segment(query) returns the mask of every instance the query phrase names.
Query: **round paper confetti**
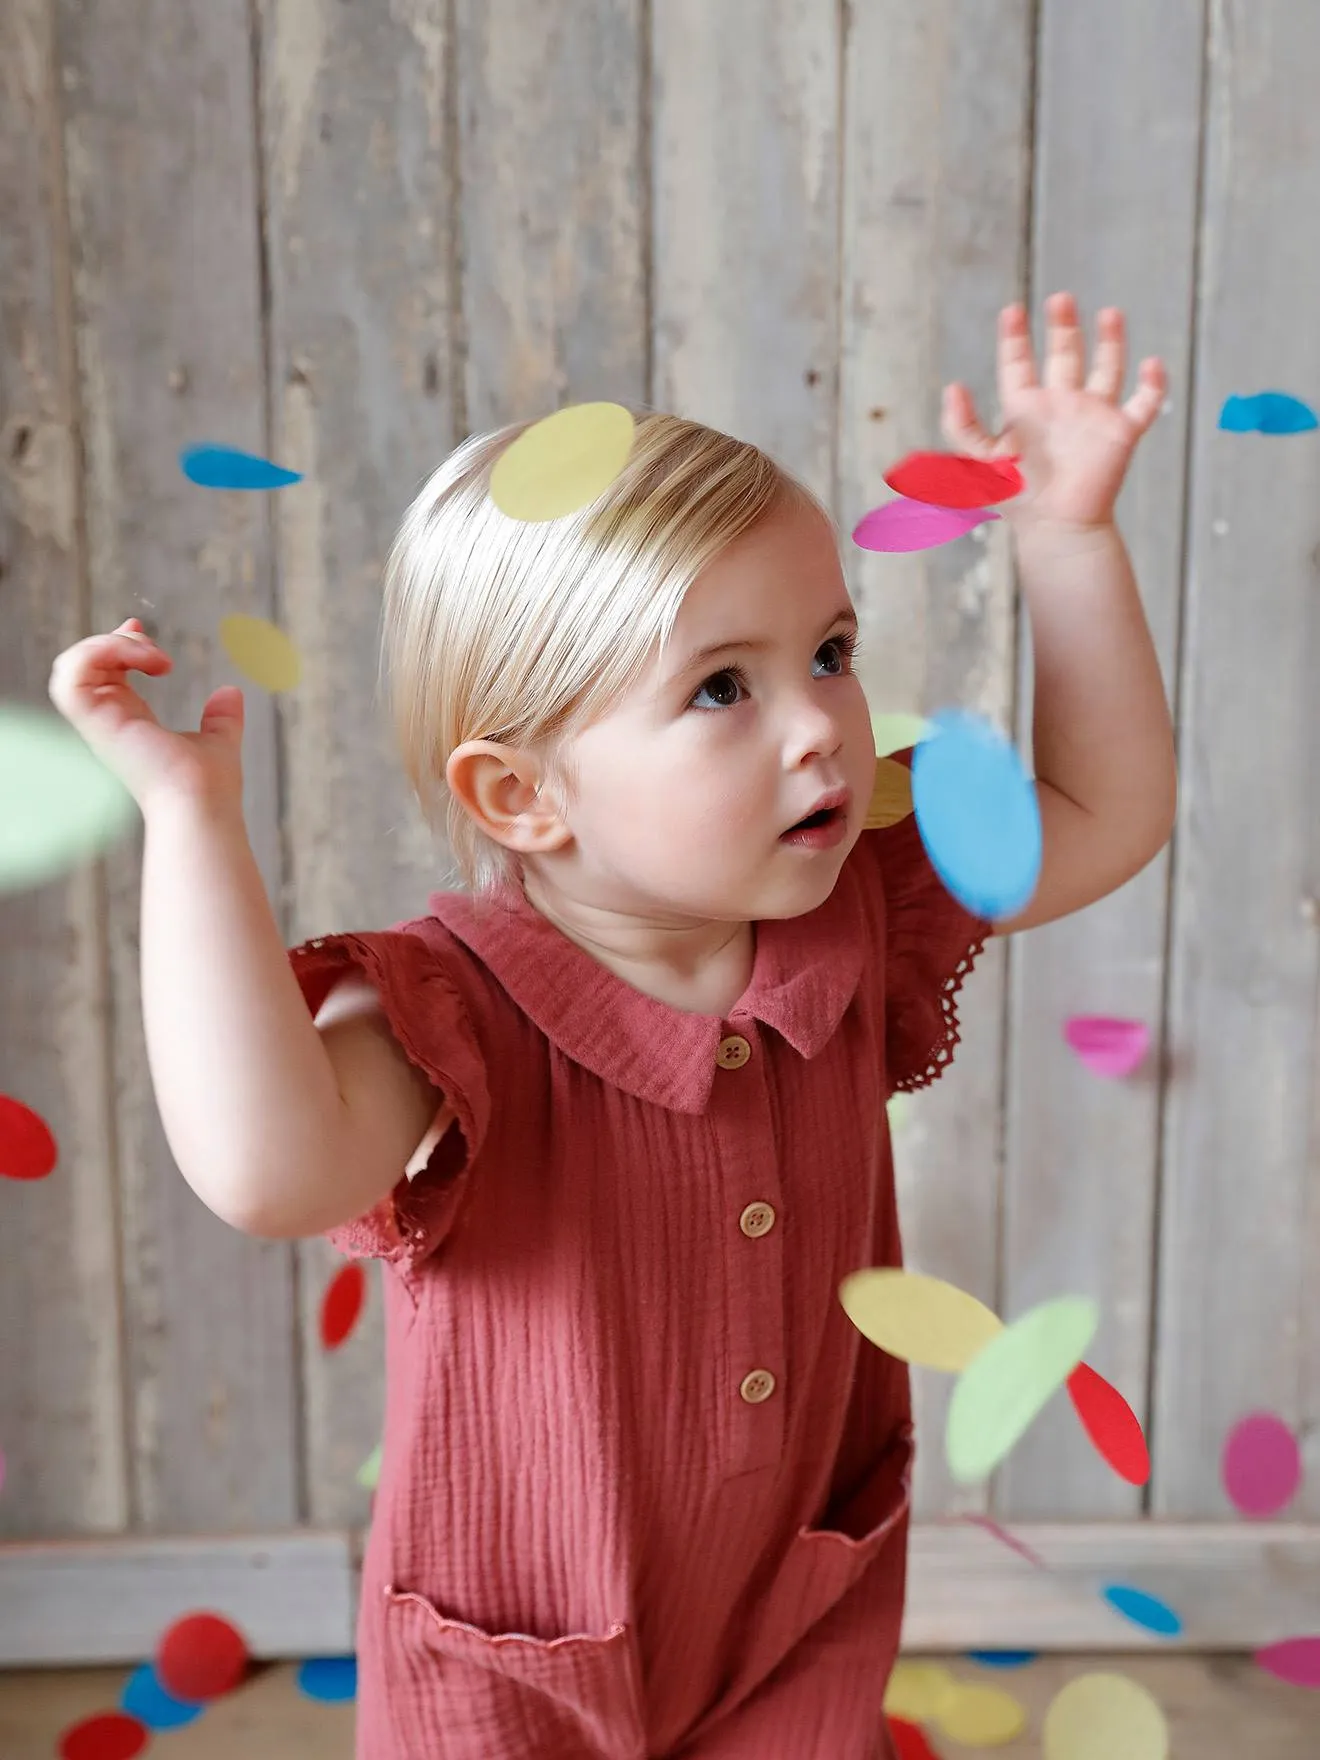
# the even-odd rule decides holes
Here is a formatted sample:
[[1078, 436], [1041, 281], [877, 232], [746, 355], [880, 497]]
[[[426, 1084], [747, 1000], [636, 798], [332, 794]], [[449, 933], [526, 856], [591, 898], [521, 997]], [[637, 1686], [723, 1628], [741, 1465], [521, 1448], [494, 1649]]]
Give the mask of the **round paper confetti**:
[[942, 1280], [901, 1269], [876, 1268], [854, 1272], [840, 1285], [840, 1300], [851, 1321], [869, 1341], [901, 1360], [950, 1373], [960, 1373], [1004, 1328], [996, 1315], [973, 1296]]
[[872, 715], [871, 722], [877, 756], [882, 757], [916, 746], [933, 732], [930, 722], [924, 717], [910, 712], [886, 712]]
[[1025, 485], [1021, 474], [1012, 460], [984, 461], [963, 455], [938, 452], [913, 452], [886, 474], [884, 480], [889, 487], [902, 496], [948, 509], [976, 509], [984, 514], [980, 504], [1002, 502], [1019, 494]]
[[922, 1729], [917, 1724], [896, 1716], [889, 1716], [887, 1720], [892, 1741], [899, 1760], [939, 1760], [939, 1756], [931, 1746]]
[[914, 811], [924, 846], [943, 884], [968, 910], [989, 920], [1011, 916], [1027, 904], [1035, 889], [1041, 865], [1042, 833], [1036, 791], [1012, 744], [981, 718], [953, 710], [935, 717], [935, 735], [915, 748], [912, 765]]
[[307, 1697], [321, 1702], [338, 1703], [351, 1701], [356, 1697], [357, 1683], [357, 1666], [355, 1656], [308, 1659], [300, 1665], [297, 1674], [297, 1687]]
[[1141, 1021], [1096, 1016], [1070, 1018], [1064, 1029], [1065, 1039], [1083, 1064], [1096, 1075], [1110, 1079], [1118, 1079], [1132, 1074], [1146, 1056], [1150, 1040], [1149, 1028]]
[[243, 1680], [250, 1660], [247, 1644], [241, 1633], [227, 1620], [211, 1612], [198, 1612], [183, 1617], [167, 1630], [160, 1642], [155, 1659], [156, 1678], [171, 1696], [189, 1703], [205, 1702], [229, 1692]]
[[1183, 1628], [1181, 1617], [1168, 1605], [1154, 1596], [1128, 1585], [1115, 1584], [1104, 1587], [1103, 1597], [1119, 1614], [1135, 1624], [1158, 1635], [1170, 1637], [1179, 1635]]
[[1273, 1413], [1259, 1412], [1244, 1417], [1228, 1435], [1222, 1459], [1222, 1479], [1229, 1499], [1240, 1512], [1250, 1517], [1269, 1517], [1281, 1511], [1294, 1497], [1302, 1478], [1302, 1459], [1297, 1439], [1287, 1425]]
[[219, 630], [222, 645], [235, 668], [259, 687], [273, 694], [296, 688], [301, 676], [301, 660], [290, 638], [273, 624], [261, 617], [234, 613], [221, 619]]
[[1084, 1298], [1064, 1297], [1038, 1306], [997, 1334], [975, 1357], [956, 1383], [949, 1407], [946, 1431], [946, 1456], [952, 1476], [961, 1484], [979, 1482], [998, 1466], [1081, 1359], [1095, 1333], [1099, 1318], [1096, 1303]]
[[1256, 1652], [1255, 1657], [1257, 1664], [1277, 1678], [1289, 1684], [1313, 1689], [1320, 1688], [1320, 1635], [1289, 1639], [1266, 1647]]
[[1137, 1416], [1116, 1388], [1083, 1362], [1069, 1376], [1067, 1386], [1070, 1399], [1093, 1445], [1117, 1474], [1131, 1484], [1143, 1485], [1149, 1481], [1151, 1466], [1147, 1443]]
[[151, 1663], [144, 1663], [135, 1671], [126, 1684], [121, 1697], [121, 1709], [136, 1718], [150, 1730], [159, 1731], [187, 1726], [203, 1713], [204, 1707], [201, 1703], [190, 1703], [176, 1698], [164, 1690]]
[[895, 1664], [886, 1689], [883, 1707], [887, 1718], [895, 1717], [919, 1724], [935, 1720], [958, 1689], [958, 1683], [950, 1671], [941, 1665], [923, 1661], [898, 1660]]
[[513, 441], [496, 462], [490, 476], [490, 495], [497, 508], [508, 517], [527, 522], [547, 521], [570, 515], [596, 500], [623, 470], [633, 444], [635, 426], [633, 414], [614, 402], [592, 402], [567, 407], [532, 425]]
[[978, 1747], [998, 1747], [1013, 1741], [1026, 1727], [1027, 1715], [1024, 1707], [1010, 1694], [999, 1687], [959, 1683], [955, 1692], [939, 1712], [937, 1721], [941, 1731], [951, 1739], [964, 1745]]
[[49, 1175], [57, 1162], [57, 1150], [54, 1138], [47, 1125], [35, 1112], [13, 1097], [0, 1095], [0, 1176], [18, 1180], [36, 1180]]
[[106, 1712], [93, 1715], [66, 1729], [59, 1739], [58, 1752], [62, 1760], [131, 1760], [145, 1749], [149, 1740], [148, 1730], [138, 1719], [123, 1712]]
[[352, 1262], [339, 1268], [326, 1289], [322, 1300], [320, 1326], [322, 1345], [328, 1350], [334, 1350], [344, 1343], [358, 1322], [366, 1298], [366, 1280], [362, 1265]]
[[913, 809], [911, 772], [907, 766], [891, 758], [883, 757], [877, 759], [875, 779], [864, 825], [867, 830], [887, 828], [911, 816]]
[[251, 491], [278, 489], [301, 481], [301, 473], [283, 468], [262, 457], [223, 445], [203, 444], [184, 449], [178, 457], [185, 476], [197, 485], [209, 488]]
[[359, 1468], [356, 1477], [357, 1482], [362, 1488], [374, 1491], [378, 1485], [383, 1456], [383, 1445], [379, 1442]]
[[980, 1650], [968, 1652], [969, 1659], [985, 1667], [997, 1670], [1010, 1671], [1025, 1667], [1037, 1659], [1039, 1652], [1024, 1650]]
[[0, 891], [17, 890], [50, 881], [97, 853], [128, 830], [136, 817], [136, 807], [131, 795], [70, 726], [54, 714], [17, 705], [0, 705]]
[[1079, 1676], [1061, 1690], [1047, 1711], [1043, 1728], [1043, 1753], [1046, 1760], [1167, 1760], [1169, 1745], [1168, 1727], [1159, 1705], [1145, 1689], [1128, 1677], [1104, 1672]]
[[901, 497], [867, 513], [853, 530], [853, 541], [860, 547], [874, 552], [897, 553], [915, 552], [943, 545], [965, 535], [983, 522], [996, 520], [1001, 517], [989, 509], [977, 507], [967, 509], [932, 505], [927, 502]]

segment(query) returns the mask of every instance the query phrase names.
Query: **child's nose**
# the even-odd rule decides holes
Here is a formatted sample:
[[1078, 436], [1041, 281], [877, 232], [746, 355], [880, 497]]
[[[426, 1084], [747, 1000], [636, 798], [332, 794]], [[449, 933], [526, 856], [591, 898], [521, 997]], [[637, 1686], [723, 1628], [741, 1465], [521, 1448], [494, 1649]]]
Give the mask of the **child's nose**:
[[805, 697], [796, 705], [788, 734], [787, 745], [790, 764], [797, 765], [810, 758], [834, 755], [842, 744], [842, 727], [840, 718], [821, 702]]

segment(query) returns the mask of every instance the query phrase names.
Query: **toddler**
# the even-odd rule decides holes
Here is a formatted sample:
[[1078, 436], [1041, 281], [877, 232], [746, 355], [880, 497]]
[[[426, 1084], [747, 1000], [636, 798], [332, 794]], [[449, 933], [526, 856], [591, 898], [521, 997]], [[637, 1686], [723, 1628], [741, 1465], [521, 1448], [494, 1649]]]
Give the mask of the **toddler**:
[[1123, 317], [1104, 311], [1089, 373], [1074, 302], [1054, 296], [1039, 377], [1021, 306], [999, 323], [1000, 437], [985, 432], [963, 387], [945, 393], [945, 436], [964, 453], [1018, 456], [1027, 489], [1007, 506], [1035, 648], [1034, 750], [1045, 853], [1036, 897], [1016, 920], [992, 925], [968, 915], [934, 876], [913, 820], [864, 831], [876, 751], [854, 657], [858, 629], [830, 519], [809, 493], [754, 447], [672, 415], [641, 412], [623, 474], [588, 508], [548, 524], [515, 523], [488, 498], [490, 467], [521, 428], [469, 439], [434, 473], [407, 514], [387, 567], [384, 648], [402, 748], [422, 805], [443, 823], [467, 890], [437, 893], [426, 916], [392, 929], [330, 936], [286, 954], [246, 837], [240, 805], [241, 693], [217, 689], [192, 734], [163, 729], [128, 679], [171, 667], [134, 619], [61, 655], [51, 676], [54, 702], [135, 793], [145, 817], [142, 948], [145, 1025], [159, 1107], [179, 1169], [207, 1205], [236, 1228], [272, 1238], [328, 1233], [344, 1251], [387, 1261], [387, 1423], [359, 1614], [359, 1760], [883, 1760], [893, 1754], [881, 1707], [901, 1628], [912, 1447], [907, 1372], [850, 1326], [836, 1294], [848, 1272], [901, 1261], [885, 1100], [934, 1079], [959, 1038], [954, 994], [986, 938], [1077, 911], [1133, 876], [1168, 840], [1176, 799], [1173, 742], [1161, 676], [1112, 508], [1135, 445], [1162, 405], [1163, 369], [1151, 360], [1126, 404]]

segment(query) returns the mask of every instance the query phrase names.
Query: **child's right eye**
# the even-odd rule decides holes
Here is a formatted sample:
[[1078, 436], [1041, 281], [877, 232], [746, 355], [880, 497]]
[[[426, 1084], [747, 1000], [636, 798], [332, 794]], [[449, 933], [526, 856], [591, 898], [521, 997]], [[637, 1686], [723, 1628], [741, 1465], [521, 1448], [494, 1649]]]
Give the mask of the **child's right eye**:
[[746, 689], [745, 677], [738, 668], [726, 668], [712, 675], [702, 682], [691, 701], [690, 706], [706, 710], [732, 708], [740, 700]]

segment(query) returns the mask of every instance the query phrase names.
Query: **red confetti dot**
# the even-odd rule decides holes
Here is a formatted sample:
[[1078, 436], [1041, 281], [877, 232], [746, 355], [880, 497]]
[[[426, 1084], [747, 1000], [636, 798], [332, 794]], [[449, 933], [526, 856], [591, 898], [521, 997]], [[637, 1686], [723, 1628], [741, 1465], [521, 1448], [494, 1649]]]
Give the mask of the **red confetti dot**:
[[894, 1745], [900, 1760], [940, 1760], [919, 1725], [892, 1716], [888, 1721]]
[[58, 1752], [62, 1760], [132, 1760], [148, 1745], [149, 1731], [137, 1718], [119, 1711], [93, 1715], [66, 1729], [59, 1739]]
[[54, 1137], [45, 1122], [32, 1110], [12, 1097], [0, 1095], [0, 1175], [17, 1180], [35, 1180], [49, 1175], [57, 1162], [57, 1148]]
[[948, 508], [969, 509], [1006, 500], [1018, 495], [1025, 486], [1021, 473], [1009, 459], [986, 461], [963, 455], [937, 452], [915, 452], [908, 455], [885, 475], [884, 480], [895, 492], [914, 500]]
[[215, 1613], [199, 1612], [183, 1617], [167, 1630], [160, 1641], [155, 1658], [157, 1678], [173, 1698], [196, 1704], [221, 1696], [236, 1687], [245, 1676], [249, 1660], [248, 1645], [240, 1632], [229, 1622]]
[[1067, 1382], [1068, 1393], [1083, 1425], [1096, 1449], [1117, 1474], [1131, 1484], [1144, 1485], [1150, 1478], [1151, 1464], [1147, 1444], [1139, 1420], [1119, 1391], [1103, 1377], [1084, 1363], [1074, 1370]]
[[366, 1276], [360, 1264], [351, 1262], [341, 1267], [327, 1287], [323, 1296], [320, 1319], [321, 1341], [327, 1350], [336, 1349], [345, 1342], [357, 1323], [366, 1298]]

